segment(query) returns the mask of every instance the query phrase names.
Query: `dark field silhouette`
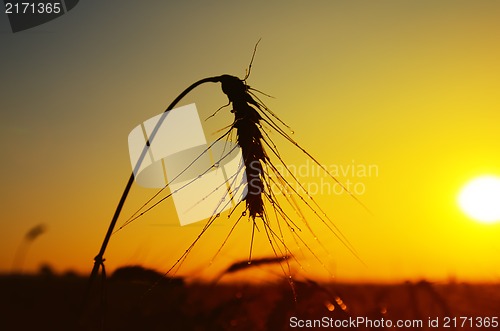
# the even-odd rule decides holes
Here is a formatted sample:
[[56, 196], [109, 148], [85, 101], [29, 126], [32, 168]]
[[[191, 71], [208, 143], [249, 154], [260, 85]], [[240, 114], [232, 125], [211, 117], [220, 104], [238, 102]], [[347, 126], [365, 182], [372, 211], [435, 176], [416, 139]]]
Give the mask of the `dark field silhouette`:
[[[99, 330], [102, 322], [101, 315], [105, 306], [104, 330], [263, 330], [312, 329], [297, 327], [308, 320], [334, 321], [354, 319], [361, 317], [374, 321], [421, 320], [423, 325], [404, 329], [411, 330], [430, 330], [427, 320], [439, 318], [440, 327], [431, 329], [455, 329], [442, 327], [447, 318], [457, 317], [457, 323], [462, 324], [461, 318], [496, 317], [500, 315], [500, 284], [432, 283], [424, 281], [413, 283], [408, 282], [395, 284], [320, 284], [310, 280], [295, 281], [295, 294], [286, 280], [257, 286], [246, 284], [187, 284], [180, 278], [165, 280], [152, 287], [158, 280], [159, 273], [139, 267], [118, 268], [107, 280], [105, 287], [97, 286], [87, 307], [81, 314], [81, 301], [88, 279], [75, 274], [55, 275], [47, 267], [41, 274], [28, 276], [4, 275], [0, 277], [1, 304], [0, 309], [2, 330]], [[366, 330], [380, 330], [391, 329], [363, 324], [347, 329]], [[494, 327], [470, 327], [468, 319], [465, 324], [460, 330], [499, 329]]]

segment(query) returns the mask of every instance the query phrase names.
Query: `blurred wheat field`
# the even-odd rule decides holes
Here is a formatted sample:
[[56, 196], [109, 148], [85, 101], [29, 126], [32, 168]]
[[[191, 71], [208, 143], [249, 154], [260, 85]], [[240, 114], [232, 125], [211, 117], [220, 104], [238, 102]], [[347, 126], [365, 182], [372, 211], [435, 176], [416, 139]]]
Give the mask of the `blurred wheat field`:
[[[423, 320], [423, 326], [409, 329], [429, 330], [450, 329], [445, 327], [431, 328], [427, 326], [427, 320], [439, 318], [442, 324], [445, 318], [461, 317], [480, 318], [498, 316], [500, 309], [500, 284], [432, 283], [426, 281], [391, 284], [319, 284], [308, 280], [296, 281], [296, 301], [287, 281], [261, 285], [237, 284], [187, 284], [180, 278], [162, 281], [153, 291], [148, 291], [157, 275], [154, 271], [139, 272], [115, 272], [107, 283], [107, 311], [104, 330], [263, 330], [312, 329], [308, 328], [291, 327], [291, 319], [310, 320], [326, 318], [337, 320], [362, 317], [373, 320]], [[83, 321], [76, 323], [82, 290], [86, 283], [86, 278], [71, 274], [61, 276], [48, 273], [43, 275], [29, 276], [4, 275], [0, 279], [1, 302], [0, 309], [2, 330], [99, 330], [100, 298], [96, 295]], [[362, 325], [355, 330], [384, 330], [389, 328], [372, 328]], [[460, 330], [497, 329], [472, 327], [465, 325]]]

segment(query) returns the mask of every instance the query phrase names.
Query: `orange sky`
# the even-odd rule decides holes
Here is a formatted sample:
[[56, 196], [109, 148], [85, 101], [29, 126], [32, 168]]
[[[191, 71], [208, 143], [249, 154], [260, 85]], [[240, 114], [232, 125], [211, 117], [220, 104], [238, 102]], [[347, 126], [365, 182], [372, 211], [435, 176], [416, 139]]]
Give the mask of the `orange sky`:
[[[499, 2], [481, 1], [424, 1], [414, 2], [386, 1], [336, 2], [330, 1], [273, 3], [155, 4], [145, 6], [134, 1], [81, 3], [71, 12], [47, 24], [13, 35], [3, 15], [0, 22], [2, 88], [0, 93], [2, 172], [0, 240], [0, 271], [10, 272], [16, 250], [27, 230], [44, 222], [49, 230], [32, 244], [24, 265], [26, 271], [36, 271], [41, 263], [48, 263], [58, 270], [89, 271], [131, 169], [126, 138], [134, 126], [161, 112], [187, 86], [200, 78], [226, 73], [243, 77], [256, 41], [262, 37], [248, 84], [275, 97], [264, 102], [295, 130], [294, 138], [323, 164], [333, 169], [373, 166], [370, 174], [339, 173], [339, 180], [359, 185], [359, 198], [372, 210], [374, 217], [344, 194], [315, 194], [316, 198], [356, 248], [363, 264], [319, 224], [312, 223], [329, 253], [315, 244], [310, 236], [303, 234], [324, 264], [324, 268], [300, 247], [293, 248], [303, 269], [294, 262], [294, 274], [321, 279], [332, 274], [341, 280], [371, 280], [384, 281], [425, 278], [431, 279], [498, 280], [500, 224], [483, 225], [464, 216], [455, 202], [459, 190], [468, 180], [483, 174], [500, 175], [500, 97]], [[113, 237], [106, 255], [108, 269], [136, 263], [166, 271], [199, 233], [202, 224], [178, 227], [173, 202], [169, 200]], [[243, 221], [212, 266], [207, 266], [235, 220], [223, 218], [197, 246], [178, 274], [208, 279], [231, 263], [248, 257], [251, 227]], [[206, 118], [227, 101], [218, 84], [200, 87], [181, 103], [197, 103], [201, 118]], [[306, 156], [277, 138], [279, 150], [290, 165], [311, 171]], [[209, 140], [216, 140], [214, 132], [231, 123], [232, 114], [224, 110], [203, 125]], [[123, 213], [128, 216], [155, 192], [134, 186]], [[263, 233], [256, 235], [255, 256], [272, 256]], [[301, 180], [312, 189], [328, 178], [308, 172]]]

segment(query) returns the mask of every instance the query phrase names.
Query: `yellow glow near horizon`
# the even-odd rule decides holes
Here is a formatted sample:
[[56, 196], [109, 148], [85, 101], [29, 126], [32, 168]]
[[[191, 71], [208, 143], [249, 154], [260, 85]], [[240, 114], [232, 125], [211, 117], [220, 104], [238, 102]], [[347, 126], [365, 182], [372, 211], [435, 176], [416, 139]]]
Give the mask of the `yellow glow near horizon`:
[[482, 176], [471, 181], [463, 188], [458, 198], [458, 201], [461, 208], [468, 216], [482, 223], [492, 223], [500, 221], [500, 177], [492, 176]]

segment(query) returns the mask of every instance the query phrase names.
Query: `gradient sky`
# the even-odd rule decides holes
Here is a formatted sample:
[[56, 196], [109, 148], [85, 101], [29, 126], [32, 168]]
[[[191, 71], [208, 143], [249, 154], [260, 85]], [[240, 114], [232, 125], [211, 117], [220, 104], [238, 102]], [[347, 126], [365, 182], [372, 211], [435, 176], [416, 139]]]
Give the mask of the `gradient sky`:
[[[142, 121], [159, 113], [189, 84], [204, 77], [226, 73], [243, 77], [257, 39], [261, 39], [248, 84], [275, 97], [264, 102], [295, 130], [294, 138], [326, 166], [374, 165], [379, 171], [371, 176], [339, 176], [339, 180], [360, 183], [365, 190], [359, 197], [373, 212], [373, 217], [344, 195], [317, 195], [317, 199], [356, 248], [363, 264], [325, 231], [322, 239], [332, 253], [316, 250], [326, 267], [340, 280], [367, 280], [386, 281], [413, 279], [499, 280], [500, 224], [483, 225], [463, 215], [456, 204], [457, 193], [468, 180], [483, 174], [500, 175], [500, 19], [499, 1], [281, 1], [165, 3], [167, 2], [110, 1], [81, 1], [70, 13], [41, 26], [12, 35], [5, 15], [0, 15], [0, 70], [2, 80], [0, 94], [0, 148], [2, 152], [0, 202], [0, 272], [10, 272], [16, 249], [27, 231], [41, 222], [49, 229], [32, 244], [23, 268], [35, 272], [42, 263], [48, 263], [58, 271], [75, 270], [88, 273], [131, 170], [127, 144], [128, 133]], [[141, 264], [165, 272], [199, 233], [202, 224], [185, 227], [176, 226], [174, 205], [170, 200], [113, 237], [105, 257], [110, 270], [125, 264]], [[232, 220], [224, 219], [203, 239], [178, 274], [209, 279], [222, 267], [247, 257], [250, 239], [250, 225], [243, 222], [213, 266], [206, 267], [230, 228]], [[196, 102], [202, 118], [207, 117], [228, 100], [215, 83], [200, 87], [181, 103]], [[310, 257], [304, 256], [296, 274], [321, 278], [328, 273]], [[128, 216], [155, 191], [134, 187], [123, 214]], [[218, 136], [214, 132], [232, 122], [228, 109], [204, 124], [209, 140]], [[290, 164], [298, 167], [307, 163], [307, 157], [280, 140], [278, 147]], [[263, 238], [257, 239], [256, 256], [272, 255]], [[310, 174], [301, 179], [308, 184], [322, 181], [320, 176]]]

